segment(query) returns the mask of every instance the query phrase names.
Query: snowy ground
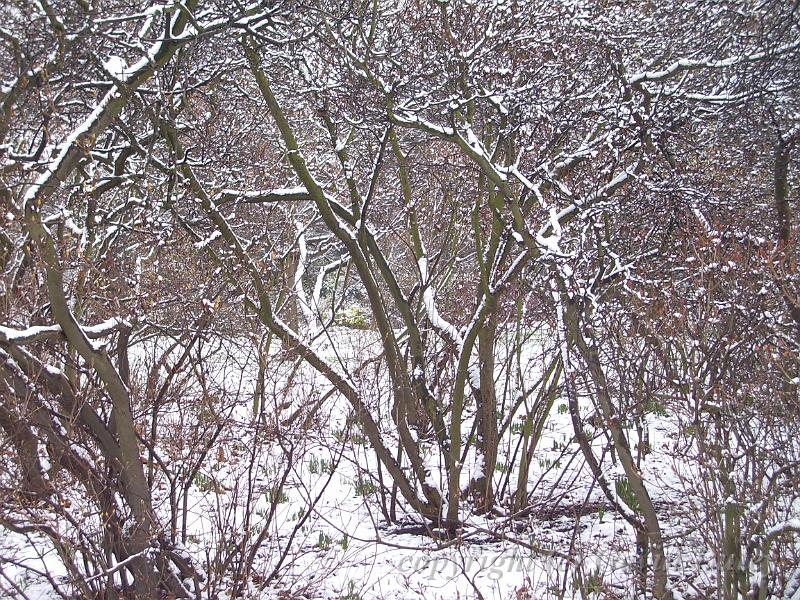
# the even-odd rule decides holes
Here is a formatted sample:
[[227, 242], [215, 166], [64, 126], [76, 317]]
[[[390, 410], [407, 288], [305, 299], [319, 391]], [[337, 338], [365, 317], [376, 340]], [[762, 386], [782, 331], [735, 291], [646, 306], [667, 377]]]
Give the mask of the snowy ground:
[[[262, 423], [253, 418], [254, 357], [234, 345], [224, 354], [241, 358], [239, 366], [221, 358], [208, 373], [218, 402], [207, 408], [227, 424], [211, 445], [185, 496], [179, 492], [178, 506], [186, 508], [185, 535], [187, 550], [212, 573], [247, 530], [253, 539], [267, 526], [262, 546], [254, 559], [250, 592], [254, 598], [418, 598], [427, 600], [464, 598], [507, 599], [581, 597], [581, 590], [605, 597], [635, 597], [635, 538], [632, 528], [615, 512], [592, 478], [573, 439], [571, 420], [562, 399], [555, 402], [536, 451], [529, 479], [530, 505], [521, 515], [468, 516], [462, 539], [438, 541], [425, 534], [417, 518], [397, 507], [399, 525], [388, 525], [382, 515], [375, 456], [342, 401], [326, 400], [304, 427], [285, 424], [299, 406], [312, 404], [325, 391], [309, 370], [291, 365], [271, 382], [276, 418]], [[706, 552], [691, 501], [692, 468], [678, 458], [678, 425], [670, 414], [650, 418], [650, 442], [652, 449], [641, 468], [658, 510], [666, 538], [675, 597], [699, 597], [715, 587], [713, 557]], [[0, 539], [3, 557], [12, 558], [3, 567], [4, 577], [29, 598], [53, 598], [45, 575], [61, 577], [54, 554], [36, 555], [45, 545], [5, 532]], [[177, 405], [165, 406], [159, 417], [162, 450], [172, 456], [174, 473], [188, 472], [197, 459], [197, 447], [209, 439], [214, 427], [198, 428], [195, 414], [188, 414]], [[363, 333], [344, 332], [335, 349], [328, 344], [326, 352], [346, 363], [371, 343]], [[509, 475], [504, 467], [520, 433], [512, 427], [503, 442], [494, 481], [501, 489]], [[170, 483], [163, 475], [156, 480], [155, 502], [164, 524], [170, 523]], [[289, 382], [301, 394], [279, 408], [280, 389]], [[227, 581], [211, 581], [203, 597], [223, 596]], [[606, 454], [603, 464], [612, 483], [621, 471]], [[143, 348], [135, 363], [144, 366], [155, 347]], [[63, 498], [80, 506], [81, 496], [64, 489]], [[599, 435], [595, 441], [597, 454], [602, 455], [606, 437]], [[191, 426], [196, 437], [174, 436]], [[440, 468], [431, 453], [429, 466], [435, 475]], [[262, 585], [280, 562], [276, 576], [268, 586]], [[179, 537], [184, 524], [180, 518], [175, 524]], [[282, 491], [275, 485], [285, 477]]]

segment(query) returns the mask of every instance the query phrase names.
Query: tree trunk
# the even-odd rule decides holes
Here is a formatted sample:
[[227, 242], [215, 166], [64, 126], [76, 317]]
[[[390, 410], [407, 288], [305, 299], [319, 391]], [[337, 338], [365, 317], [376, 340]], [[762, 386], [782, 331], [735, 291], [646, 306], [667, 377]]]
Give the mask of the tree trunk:
[[571, 330], [571, 341], [575, 344], [588, 367], [593, 383], [604, 422], [609, 430], [621, 464], [624, 470], [632, 492], [636, 498], [643, 520], [653, 564], [653, 595], [660, 600], [672, 600], [672, 594], [668, 587], [668, 570], [660, 524], [654, 505], [633, 457], [623, 428], [613, 405], [605, 374], [596, 345], [593, 340], [586, 341], [581, 331], [579, 308], [574, 300], [568, 300], [567, 305], [567, 321]]

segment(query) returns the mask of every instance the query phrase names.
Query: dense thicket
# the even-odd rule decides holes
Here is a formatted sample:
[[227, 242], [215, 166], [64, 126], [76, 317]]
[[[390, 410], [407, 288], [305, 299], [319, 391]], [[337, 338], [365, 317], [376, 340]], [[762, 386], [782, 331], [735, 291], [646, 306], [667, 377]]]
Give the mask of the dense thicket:
[[[209, 461], [225, 461], [221, 441], [230, 440], [252, 465], [273, 461], [271, 498], [278, 498], [302, 441], [321, 406], [342, 400], [369, 448], [384, 521], [411, 513], [440, 537], [458, 538], [473, 514], [510, 518], [531, 506], [532, 458], [549, 415], [560, 398], [571, 415], [575, 447], [609, 502], [637, 533], [639, 590], [671, 598], [669, 546], [643, 465], [651, 452], [674, 454], [686, 468], [674, 498], [690, 507], [717, 566], [717, 596], [763, 598], [786, 590], [797, 523], [800, 309], [795, 218], [800, 127], [800, 12], [795, 1], [578, 2], [490, 1], [312, 2], [8, 2], [0, 7], [0, 398], [0, 523], [11, 532], [55, 549], [66, 575], [49, 576], [53, 589], [62, 594], [201, 597], [210, 589], [244, 593], [267, 535], [251, 523], [251, 495], [242, 487], [231, 503], [246, 507], [235, 537], [203, 571], [187, 549], [187, 499]], [[680, 432], [671, 449], [649, 447], [649, 422], [668, 414]], [[357, 348], [341, 346], [342, 324], [367, 330]], [[597, 448], [602, 435], [620, 466], [616, 481], [608, 478], [608, 455]], [[257, 585], [278, 578], [286, 553], [279, 553]], [[251, 369], [246, 385], [231, 384], [231, 374]]]

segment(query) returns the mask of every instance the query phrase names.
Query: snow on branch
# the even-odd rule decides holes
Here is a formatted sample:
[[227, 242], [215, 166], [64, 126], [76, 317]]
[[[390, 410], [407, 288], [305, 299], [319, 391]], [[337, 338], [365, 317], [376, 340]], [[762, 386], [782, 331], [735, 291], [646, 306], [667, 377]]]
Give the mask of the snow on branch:
[[451, 342], [459, 348], [463, 347], [463, 340], [456, 327], [441, 316], [436, 305], [435, 297], [436, 291], [429, 281], [427, 256], [423, 256], [418, 261], [418, 267], [420, 272], [422, 284], [424, 289], [423, 298], [426, 313], [433, 327], [443, 335], [447, 340]]
[[[0, 325], [0, 341], [18, 345], [29, 344], [60, 336], [64, 333], [62, 327], [58, 324], [46, 326], [34, 326], [21, 330]], [[118, 317], [114, 317], [96, 325], [88, 326], [79, 326], [87, 338], [96, 339], [110, 335], [124, 327], [130, 327], [130, 323]]]
[[659, 82], [667, 80], [678, 74], [688, 71], [707, 69], [721, 69], [751, 62], [756, 62], [767, 59], [773, 59], [778, 56], [800, 49], [800, 42], [795, 42], [770, 51], [765, 51], [743, 56], [731, 57], [720, 60], [700, 60], [680, 59], [674, 62], [664, 69], [659, 71], [648, 71], [637, 73], [630, 78], [629, 82], [634, 85], [646, 82]]
[[779, 523], [767, 530], [766, 534], [767, 538], [772, 539], [786, 533], [800, 533], [800, 518], [794, 518], [787, 521]]

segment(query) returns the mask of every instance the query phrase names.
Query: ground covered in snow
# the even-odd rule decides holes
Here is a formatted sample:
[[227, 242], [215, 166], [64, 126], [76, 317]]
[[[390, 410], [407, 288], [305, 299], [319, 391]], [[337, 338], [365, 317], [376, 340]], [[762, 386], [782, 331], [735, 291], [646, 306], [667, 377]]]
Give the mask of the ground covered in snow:
[[[416, 598], [420, 599], [586, 597], [630, 597], [638, 595], [636, 534], [599, 488], [576, 444], [565, 400], [556, 399], [534, 452], [527, 485], [527, 505], [515, 513], [510, 510], [509, 495], [516, 486], [514, 465], [523, 428], [512, 425], [501, 442], [494, 480], [500, 501], [492, 514], [474, 515], [465, 502], [458, 536], [447, 536], [407, 510], [389, 482], [345, 400], [331, 395], [313, 372], [297, 362], [284, 362], [281, 371], [260, 385], [269, 404], [255, 406], [257, 367], [246, 342], [238, 340], [201, 350], [206, 353], [205, 403], [189, 407], [184, 396], [158, 408], [159, 452], [169, 457], [169, 470], [154, 469], [154, 501], [164, 524], [207, 574], [199, 589], [202, 598], [226, 597], [235, 578], [249, 572], [242, 594], [262, 598]], [[718, 566], [708, 544], [703, 490], [697, 488], [698, 475], [678, 416], [662, 410], [648, 416], [646, 425], [649, 450], [640, 465], [664, 531], [674, 597], [702, 597], [717, 590]], [[49, 581], [67, 577], [54, 549], [31, 534], [4, 532], [1, 540], [6, 588], [28, 598], [54, 597]], [[376, 342], [369, 333], [342, 329], [336, 344], [322, 344], [322, 352], [344, 365]], [[602, 430], [596, 430], [592, 443], [608, 481], [617, 482], [615, 493], [625, 497], [624, 474]], [[179, 349], [151, 342], [142, 344], [134, 362], [138, 373], [152, 373], [156, 359]], [[431, 437], [421, 436], [420, 443], [432, 481], [442, 481], [443, 473]], [[89, 522], [96, 519], [77, 490], [64, 489], [59, 496], [66, 505], [83, 511]], [[393, 436], [389, 407], [375, 405], [388, 437]], [[586, 397], [581, 401], [590, 432], [592, 404]], [[382, 382], [374, 379], [375, 397], [379, 402]], [[639, 441], [631, 427], [631, 443]], [[183, 390], [197, 390], [196, 381]], [[464, 485], [472, 474], [465, 468]]]

